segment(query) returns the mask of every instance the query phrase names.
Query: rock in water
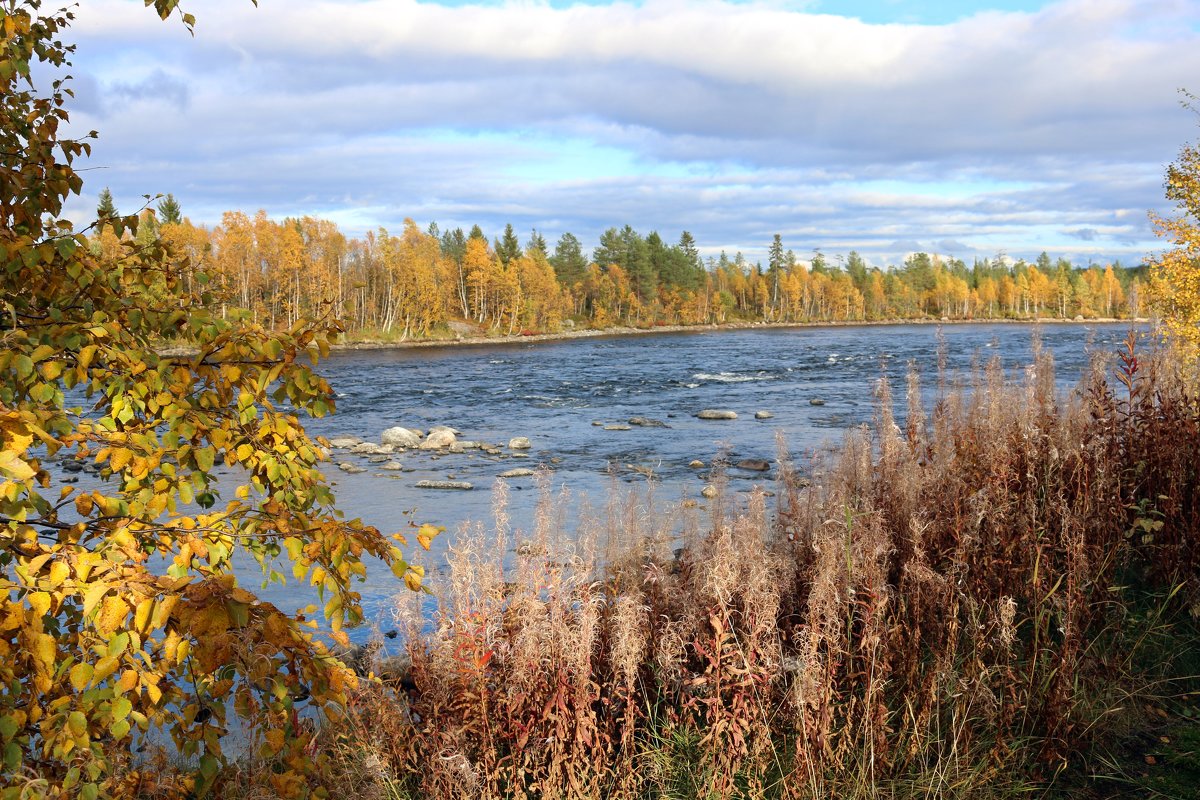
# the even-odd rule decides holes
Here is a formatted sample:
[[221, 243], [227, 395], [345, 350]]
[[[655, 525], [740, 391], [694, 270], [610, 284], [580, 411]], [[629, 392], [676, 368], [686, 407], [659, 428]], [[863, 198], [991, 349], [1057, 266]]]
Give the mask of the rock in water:
[[697, 469], [702, 468], [705, 466], [704, 462], [697, 459], [692, 461], [688, 464], [689, 468]]
[[338, 465], [339, 469], [350, 474], [356, 474], [366, 472], [366, 469], [348, 462], [344, 462]]
[[821, 398], [813, 398], [809, 400], [809, 404], [813, 406], [824, 406], [827, 402]]
[[520, 436], [522, 437], [515, 437], [510, 440], [508, 444], [509, 449], [516, 450], [526, 450], [531, 448], [531, 441], [526, 437]]
[[734, 466], [740, 469], [752, 471], [767, 471], [771, 468], [769, 462], [763, 459], [744, 459], [737, 462]]
[[628, 424], [633, 426], [659, 428], [668, 428], [669, 426], [662, 421], [643, 417], [633, 417], [628, 420]]
[[362, 439], [355, 436], [337, 436], [329, 440], [330, 447], [337, 449], [348, 449], [358, 444], [362, 443]]
[[421, 443], [421, 437], [417, 431], [398, 426], [387, 429], [381, 433], [381, 442], [386, 445], [409, 448], [418, 447]]
[[498, 477], [505, 478], [527, 477], [532, 476], [536, 473], [533, 469], [525, 468], [516, 468], [499, 473]]
[[453, 490], [473, 490], [473, 484], [465, 481], [433, 480], [422, 480], [415, 483], [415, 488], [424, 489]]
[[603, 426], [603, 429], [609, 431], [626, 431], [631, 430], [631, 426], [623, 424], [608, 424]]
[[698, 418], [706, 420], [732, 420], [737, 419], [737, 413], [731, 410], [709, 409], [705, 409], [696, 414]]
[[769, 419], [774, 416], [772, 412], [764, 410], [760, 410], [755, 412], [755, 418], [761, 420]]
[[420, 443], [419, 448], [423, 450], [433, 450], [447, 448], [456, 442], [456, 435], [451, 428], [440, 427], [431, 430], [425, 440]]
[[704, 498], [711, 499], [716, 497], [718, 493], [716, 487], [712, 485], [706, 485], [701, 489], [701, 494]]

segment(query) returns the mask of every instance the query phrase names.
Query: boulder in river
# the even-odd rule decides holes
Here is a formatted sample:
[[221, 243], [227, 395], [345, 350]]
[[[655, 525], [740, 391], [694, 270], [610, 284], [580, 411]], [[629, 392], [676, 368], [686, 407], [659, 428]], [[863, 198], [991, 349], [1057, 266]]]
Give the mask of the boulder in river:
[[770, 470], [770, 463], [763, 459], [750, 458], [738, 461], [734, 466], [743, 470], [764, 472]]
[[384, 430], [381, 436], [381, 442], [385, 444], [400, 447], [410, 448], [419, 446], [421, 442], [421, 437], [418, 431], [398, 426]]
[[337, 436], [329, 440], [330, 447], [337, 449], [348, 449], [363, 442], [361, 438], [354, 436]]
[[704, 462], [698, 459], [692, 461], [688, 464], [689, 468], [697, 469], [704, 468], [705, 466]]
[[399, 462], [391, 460], [381, 464], [380, 469], [390, 471], [399, 471], [403, 469], [403, 465]]
[[808, 401], [811, 406], [824, 406], [827, 402], [821, 398], [813, 398]]
[[424, 440], [420, 443], [419, 448], [423, 450], [435, 450], [447, 448], [456, 442], [456, 435], [451, 428], [440, 427], [431, 430]]
[[700, 494], [705, 498], [710, 499], [715, 498], [718, 494], [716, 487], [710, 484], [703, 487]]
[[626, 431], [631, 430], [631, 426], [624, 424], [607, 424], [603, 426], [603, 430], [612, 431]]
[[531, 448], [531, 441], [526, 437], [521, 436], [510, 439], [508, 445], [509, 449], [516, 450], [526, 450]]
[[350, 474], [356, 474], [366, 472], [366, 469], [348, 462], [343, 462], [338, 465], [339, 469]]
[[772, 412], [764, 410], [760, 410], [755, 412], [755, 418], [761, 420], [770, 419], [774, 416]]
[[737, 413], [731, 410], [713, 409], [706, 409], [695, 414], [698, 418], [706, 420], [732, 420], [737, 419]]
[[633, 417], [628, 420], [628, 424], [633, 426], [659, 428], [665, 428], [670, 427], [663, 421], [642, 417]]
[[424, 489], [451, 490], [471, 490], [475, 487], [471, 483], [464, 481], [436, 480], [422, 480], [415, 483], [415, 488]]
[[525, 468], [515, 468], [499, 473], [498, 477], [505, 478], [528, 477], [532, 476], [536, 473], [533, 469]]

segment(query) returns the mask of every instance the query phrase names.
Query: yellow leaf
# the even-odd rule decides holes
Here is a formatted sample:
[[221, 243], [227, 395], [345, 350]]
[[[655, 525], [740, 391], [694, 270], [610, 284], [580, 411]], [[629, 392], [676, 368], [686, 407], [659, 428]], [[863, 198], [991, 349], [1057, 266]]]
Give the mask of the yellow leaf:
[[31, 650], [36, 662], [35, 670], [41, 673], [50, 674], [53, 670], [57, 652], [56, 643], [54, 637], [48, 634], [32, 634]]
[[[109, 588], [107, 584], [101, 583], [97, 583], [88, 588], [84, 596], [83, 607], [83, 613], [85, 617], [90, 616], [96, 606], [107, 592]], [[79, 580], [86, 580], [85, 576], [81, 574]]]
[[117, 692], [123, 694], [132, 690], [138, 685], [138, 674], [136, 670], [130, 669], [125, 669], [122, 674], [116, 685]]
[[36, 612], [37, 616], [45, 616], [49, 611], [51, 604], [51, 600], [50, 595], [46, 592], [33, 592], [26, 598], [32, 609]]
[[69, 576], [70, 572], [69, 566], [64, 561], [55, 561], [51, 566], [49, 572], [49, 582], [52, 587], [60, 586]]
[[119, 661], [117, 657], [113, 656], [107, 656], [98, 660], [95, 665], [93, 679], [98, 683], [102, 681], [114, 673], [119, 665]]
[[148, 621], [149, 621], [155, 602], [153, 598], [146, 598], [139, 602], [136, 608], [134, 616], [134, 628], [138, 630], [145, 630]]
[[77, 691], [83, 691], [90, 682], [94, 671], [92, 665], [87, 663], [77, 663], [70, 669], [69, 678], [72, 687]]
[[33, 477], [37, 472], [22, 459], [17, 451], [3, 450], [0, 453], [0, 472], [15, 480], [23, 481]]
[[94, 502], [92, 496], [87, 494], [81, 494], [76, 499], [75, 504], [77, 512], [82, 516], [89, 516], [94, 508]]
[[81, 711], [74, 711], [69, 714], [67, 722], [68, 727], [72, 734], [77, 737], [82, 737], [87, 731], [87, 718]]
[[115, 472], [120, 470], [129, 463], [133, 456], [132, 450], [123, 449], [115, 449], [111, 455], [109, 464], [111, 469]]

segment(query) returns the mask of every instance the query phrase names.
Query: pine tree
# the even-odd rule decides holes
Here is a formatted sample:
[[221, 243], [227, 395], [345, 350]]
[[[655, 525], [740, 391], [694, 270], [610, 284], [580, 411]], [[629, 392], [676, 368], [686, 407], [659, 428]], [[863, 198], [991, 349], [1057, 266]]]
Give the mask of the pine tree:
[[167, 194], [165, 198], [157, 205], [161, 223], [166, 224], [180, 224], [182, 220], [181, 208], [173, 194]]
[[118, 212], [115, 206], [111, 192], [107, 186], [99, 193], [99, 201], [97, 207], [97, 220], [109, 220], [118, 216]]

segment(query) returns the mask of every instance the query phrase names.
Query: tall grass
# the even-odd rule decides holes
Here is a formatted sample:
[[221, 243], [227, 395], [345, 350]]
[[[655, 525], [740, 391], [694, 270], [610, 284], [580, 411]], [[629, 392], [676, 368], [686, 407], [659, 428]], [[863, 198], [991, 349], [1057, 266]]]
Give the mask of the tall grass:
[[940, 374], [936, 403], [925, 409], [918, 373], [907, 377], [903, 428], [896, 424], [892, 386], [880, 382], [876, 424], [847, 434], [839, 452], [819, 462], [797, 465], [781, 445], [774, 508], [760, 492], [739, 503], [727, 492], [710, 504], [707, 519], [654, 513], [635, 501], [580, 512], [579, 531], [565, 535], [568, 500], [545, 491], [531, 534], [508, 571], [503, 557], [514, 545], [503, 486], [496, 488], [494, 525], [465, 531], [453, 548], [433, 625], [409, 612], [402, 663], [381, 664], [382, 681], [363, 685], [346, 726], [327, 731], [326, 747], [339, 756], [363, 795], [432, 798], [837, 798], [1006, 796], [1052, 778], [1078, 754], [1118, 732], [1138, 694], [1154, 687], [1161, 654], [1146, 653], [1173, 615], [1200, 608], [1200, 411], [1196, 385], [1164, 357], [1141, 358], [1131, 337], [1114, 368], [1098, 363], [1069, 397], [1056, 394], [1052, 357], [1041, 351], [1020, 379], [1008, 380], [997, 361], [962, 379]]

